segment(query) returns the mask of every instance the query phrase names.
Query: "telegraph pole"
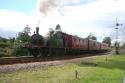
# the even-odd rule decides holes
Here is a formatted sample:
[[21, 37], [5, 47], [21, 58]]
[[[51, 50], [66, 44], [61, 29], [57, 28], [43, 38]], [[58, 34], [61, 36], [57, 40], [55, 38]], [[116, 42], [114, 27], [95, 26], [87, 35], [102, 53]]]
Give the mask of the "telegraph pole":
[[117, 17], [116, 19], [116, 29], [115, 27], [116, 31], [116, 36], [115, 49], [115, 53], [118, 54], [119, 54], [119, 48], [118, 35], [118, 27], [123, 25], [121, 23], [120, 25], [117, 21]]

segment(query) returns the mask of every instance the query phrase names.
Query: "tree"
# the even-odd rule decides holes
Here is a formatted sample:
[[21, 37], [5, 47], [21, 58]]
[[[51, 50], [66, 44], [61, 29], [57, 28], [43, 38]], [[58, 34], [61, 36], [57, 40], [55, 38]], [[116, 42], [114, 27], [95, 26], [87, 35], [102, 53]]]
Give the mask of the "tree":
[[13, 53], [12, 54], [16, 56], [23, 56], [26, 55], [24, 56], [28, 55], [28, 50], [23, 48], [24, 47], [21, 47], [22, 44], [30, 41], [30, 34], [29, 36], [30, 32], [30, 28], [27, 24], [23, 31], [18, 33], [18, 36], [14, 44], [13, 49]]
[[103, 41], [101, 42], [106, 43], [109, 45], [110, 48], [111, 44], [111, 38], [109, 37], [104, 37]]
[[89, 39], [96, 40], [98, 39], [91, 33], [90, 33], [87, 38]]
[[29, 36], [30, 32], [30, 30], [31, 30], [29, 26], [27, 24], [26, 26], [23, 31], [24, 32], [19, 32], [18, 35], [17, 40], [18, 40], [23, 43], [28, 42], [29, 42], [30, 38], [30, 34]]
[[31, 29], [29, 26], [30, 25], [26, 25], [23, 31], [25, 33], [30, 34], [31, 32], [30, 33]]
[[30, 38], [30, 37], [27, 33], [19, 32], [18, 35], [17, 40], [18, 40], [23, 43], [28, 42], [29, 42]]
[[51, 28], [49, 28], [49, 31], [46, 36], [49, 38], [51, 38], [54, 34], [54, 30]]

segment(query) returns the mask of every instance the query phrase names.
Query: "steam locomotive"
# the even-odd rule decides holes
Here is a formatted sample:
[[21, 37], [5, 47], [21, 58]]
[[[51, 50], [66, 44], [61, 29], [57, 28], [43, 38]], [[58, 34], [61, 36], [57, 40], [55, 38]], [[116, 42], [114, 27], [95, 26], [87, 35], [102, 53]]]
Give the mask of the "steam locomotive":
[[[65, 33], [60, 30], [58, 30], [50, 31], [50, 33], [47, 37], [43, 37], [43, 36], [39, 34], [39, 27], [36, 27], [36, 33], [35, 33], [32, 35], [29, 43], [23, 45], [24, 48], [28, 49], [29, 53], [35, 57], [46, 56], [60, 55], [77, 54], [89, 52], [100, 52], [109, 51], [110, 49], [106, 43], [101, 43], [87, 38], [83, 38], [76, 36]], [[59, 25], [55, 26], [58, 28], [59, 28]]]

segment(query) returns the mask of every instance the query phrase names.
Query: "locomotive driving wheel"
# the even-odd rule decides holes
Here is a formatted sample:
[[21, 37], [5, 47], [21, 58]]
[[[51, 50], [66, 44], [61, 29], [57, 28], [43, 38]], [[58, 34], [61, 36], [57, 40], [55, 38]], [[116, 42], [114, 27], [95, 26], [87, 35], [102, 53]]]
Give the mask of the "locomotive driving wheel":
[[30, 51], [31, 55], [35, 56], [33, 57], [38, 57], [38, 56], [40, 53], [38, 49], [31, 49]]

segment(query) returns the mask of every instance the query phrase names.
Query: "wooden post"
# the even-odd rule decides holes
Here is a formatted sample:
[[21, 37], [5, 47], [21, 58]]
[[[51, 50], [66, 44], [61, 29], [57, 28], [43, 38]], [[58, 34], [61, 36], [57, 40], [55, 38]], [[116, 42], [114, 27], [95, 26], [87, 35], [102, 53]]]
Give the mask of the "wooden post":
[[77, 80], [78, 76], [78, 72], [79, 71], [75, 70], [75, 77]]

